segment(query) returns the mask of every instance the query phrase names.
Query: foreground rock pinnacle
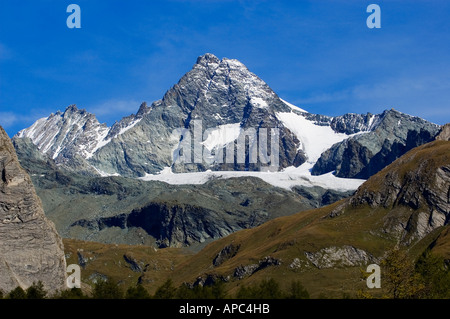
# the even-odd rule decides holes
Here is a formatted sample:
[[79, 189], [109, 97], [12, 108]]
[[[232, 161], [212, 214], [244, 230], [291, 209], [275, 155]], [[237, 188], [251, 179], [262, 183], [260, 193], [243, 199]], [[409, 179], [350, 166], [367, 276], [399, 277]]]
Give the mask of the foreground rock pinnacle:
[[0, 290], [6, 293], [19, 286], [25, 289], [40, 280], [48, 292], [64, 289], [66, 274], [66, 266], [62, 240], [56, 231], [53, 223], [46, 218], [39, 198], [36, 193], [29, 176], [20, 165], [13, 146], [6, 132], [0, 126], [0, 171], [1, 175], [0, 182]]

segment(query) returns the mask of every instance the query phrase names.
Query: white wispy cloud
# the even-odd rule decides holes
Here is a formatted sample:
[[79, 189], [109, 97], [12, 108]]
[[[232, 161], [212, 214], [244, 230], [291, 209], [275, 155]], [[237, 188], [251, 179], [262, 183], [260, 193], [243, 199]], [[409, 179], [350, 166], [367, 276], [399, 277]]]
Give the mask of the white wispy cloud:
[[33, 114], [27, 113], [21, 113], [9, 111], [5, 111], [7, 112], [0, 112], [0, 125], [5, 129], [7, 129], [15, 127], [20, 126], [24, 129], [28, 124], [33, 123], [38, 119], [46, 116], [42, 116], [42, 114], [35, 114], [33, 111]]
[[18, 117], [17, 114], [10, 112], [0, 112], [0, 125], [5, 128], [8, 128], [13, 126], [18, 121]]

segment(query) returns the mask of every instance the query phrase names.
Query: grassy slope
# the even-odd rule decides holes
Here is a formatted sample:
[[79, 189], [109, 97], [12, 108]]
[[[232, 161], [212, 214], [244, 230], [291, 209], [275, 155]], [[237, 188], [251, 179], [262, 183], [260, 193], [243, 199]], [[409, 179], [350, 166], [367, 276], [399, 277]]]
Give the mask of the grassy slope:
[[[300, 280], [314, 298], [323, 293], [330, 297], [342, 297], [344, 293], [352, 293], [364, 287], [359, 267], [340, 267], [333, 269], [318, 269], [308, 262], [305, 256], [305, 252], [314, 252], [326, 247], [335, 246], [352, 245], [376, 255], [393, 246], [394, 242], [369, 234], [373, 226], [372, 220], [384, 212], [371, 213], [367, 210], [359, 210], [352, 213], [353, 217], [348, 215], [333, 219], [323, 219], [335, 205], [323, 209], [315, 210], [271, 221], [255, 229], [239, 232], [211, 244], [200, 253], [181, 265], [175, 277], [177, 283], [188, 278], [192, 281], [203, 272], [225, 276], [232, 274], [234, 269], [239, 266], [256, 263], [265, 256], [271, 256], [282, 261], [280, 266], [268, 267], [241, 281], [233, 281], [229, 288], [231, 292], [235, 292], [240, 284], [246, 284], [266, 278], [273, 277], [286, 286], [292, 281]], [[212, 268], [212, 260], [222, 248], [232, 242], [241, 245], [240, 250], [236, 256], [216, 268]], [[288, 268], [295, 258], [299, 258], [303, 267], [296, 269]]]
[[[300, 280], [310, 293], [313, 298], [325, 295], [329, 297], [340, 298], [347, 294], [354, 296], [359, 289], [367, 289], [359, 267], [338, 267], [331, 269], [318, 269], [308, 262], [304, 252], [315, 252], [325, 247], [349, 245], [362, 249], [376, 257], [382, 257], [385, 252], [396, 245], [398, 240], [381, 232], [385, 218], [411, 214], [411, 208], [399, 206], [383, 208], [371, 208], [366, 205], [355, 207], [347, 205], [347, 201], [343, 200], [326, 207], [272, 220], [256, 228], [237, 232], [210, 244], [197, 254], [191, 255], [180, 249], [164, 249], [156, 252], [151, 248], [139, 246], [106, 245], [65, 240], [66, 250], [72, 252], [72, 263], [76, 249], [81, 247], [85, 250], [91, 250], [101, 256], [88, 265], [83, 273], [83, 278], [88, 278], [95, 268], [112, 277], [128, 282], [136, 282], [140, 274], [131, 272], [125, 264], [123, 257], [124, 252], [131, 253], [144, 263], [157, 263], [160, 267], [154, 267], [143, 276], [145, 285], [151, 292], [168, 277], [172, 278], [176, 285], [186, 282], [193, 282], [200, 276], [210, 275], [231, 276], [226, 288], [230, 293], [235, 293], [241, 284], [250, 284], [266, 278], [274, 278], [286, 287], [292, 280]], [[394, 171], [402, 178], [407, 174], [425, 166], [425, 172], [432, 172], [438, 167], [450, 164], [450, 142], [433, 142], [413, 150], [383, 170], [361, 187], [375, 192], [383, 187], [387, 174]], [[449, 258], [450, 254], [450, 232], [448, 225], [436, 230], [417, 243], [407, 248], [412, 258], [416, 258], [433, 242], [434, 251]], [[281, 260], [281, 265], [268, 267], [242, 280], [232, 278], [233, 271], [238, 266], [256, 263], [267, 255]], [[212, 262], [217, 253], [231, 243], [240, 246], [239, 253], [216, 268]], [[328, 214], [341, 205], [346, 205], [344, 213], [334, 218], [326, 218]], [[289, 267], [295, 258], [299, 259], [302, 266], [296, 270]]]
[[154, 293], [155, 288], [161, 285], [168, 278], [173, 274], [175, 268], [193, 254], [183, 249], [168, 248], [159, 250], [149, 246], [107, 244], [70, 239], [63, 239], [65, 249], [67, 264], [79, 264], [79, 253], [87, 261], [85, 267], [81, 269], [81, 281], [85, 284], [82, 288], [89, 292], [92, 285], [103, 275], [116, 282], [125, 290], [129, 287], [135, 285], [143, 272], [133, 271], [131, 265], [125, 261], [124, 255], [135, 260], [142, 269], [145, 269], [145, 279], [143, 283], [150, 293]]

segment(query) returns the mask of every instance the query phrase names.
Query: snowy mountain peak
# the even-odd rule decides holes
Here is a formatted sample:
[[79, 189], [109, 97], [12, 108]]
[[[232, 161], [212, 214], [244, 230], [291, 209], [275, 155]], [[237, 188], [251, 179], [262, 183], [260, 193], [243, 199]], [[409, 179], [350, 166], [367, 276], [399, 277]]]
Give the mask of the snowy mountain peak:
[[49, 117], [40, 119], [31, 126], [19, 132], [15, 137], [22, 138], [30, 138], [42, 153], [47, 155], [59, 163], [65, 162], [74, 156], [81, 156], [81, 158], [88, 159], [99, 149], [107, 144], [114, 138], [122, 134], [137, 124], [145, 114], [150, 113], [150, 109], [144, 101], [141, 105], [136, 115], [131, 115], [114, 124], [112, 127], [99, 123], [94, 114], [90, 113], [84, 109], [80, 109], [74, 104], [67, 107], [64, 112], [60, 112], [52, 113]]
[[253, 73], [249, 71], [245, 65], [238, 60], [225, 58], [221, 60], [212, 54], [208, 53], [197, 58], [197, 61], [192, 70], [185, 74], [175, 86], [167, 92], [163, 99], [163, 104], [170, 107], [177, 104], [182, 100], [181, 106], [184, 112], [204, 113], [209, 112], [213, 109], [218, 118], [228, 120], [225, 124], [234, 123], [238, 119], [233, 116], [228, 115], [234, 111], [239, 112], [245, 107], [262, 108], [280, 108], [286, 111], [289, 109], [286, 104], [282, 103], [278, 97], [266, 83]]
[[148, 107], [146, 102], [142, 102], [137, 113], [136, 112], [136, 117], [138, 118], [142, 118], [143, 116], [149, 112], [150, 112], [150, 107]]
[[[29, 137], [40, 150], [68, 169], [90, 172], [94, 170], [101, 175], [118, 175], [140, 177], [158, 173], [168, 167], [174, 172], [194, 172], [210, 170], [256, 171], [267, 168], [267, 162], [262, 163], [260, 155], [250, 158], [261, 144], [260, 135], [275, 129], [279, 134], [278, 148], [279, 160], [275, 166], [280, 170], [307, 165], [316, 175], [340, 170], [341, 176], [365, 176], [379, 167], [372, 163], [388, 162], [420, 142], [429, 141], [437, 129], [425, 121], [406, 116], [392, 110], [377, 115], [369, 114], [350, 114], [334, 117], [310, 113], [283, 100], [263, 81], [238, 60], [223, 58], [208, 53], [197, 58], [196, 63], [176, 84], [165, 93], [163, 99], [153, 102], [149, 107], [144, 101], [140, 106], [138, 112], [123, 118], [109, 127], [99, 123], [93, 114], [71, 104], [63, 113], [59, 112], [38, 120], [30, 127], [18, 133], [17, 138]], [[237, 144], [241, 135], [248, 138], [248, 149], [243, 160], [231, 152]], [[210, 155], [207, 161], [193, 155], [206, 150], [217, 157]], [[177, 162], [173, 159], [186, 152], [185, 162]], [[174, 132], [190, 133], [191, 141], [183, 136], [177, 136]], [[196, 122], [201, 131], [195, 131]], [[226, 159], [219, 157], [226, 153]]]
[[17, 136], [21, 138], [27, 137], [31, 139], [41, 152], [56, 160], [60, 157], [68, 156], [65, 151], [74, 147], [80, 151], [81, 155], [85, 155], [91, 151], [96, 146], [96, 142], [100, 136], [105, 136], [109, 128], [104, 124], [100, 124], [94, 115], [83, 109], [79, 110], [74, 104], [66, 108], [64, 113], [58, 112], [35, 122], [32, 126], [19, 132]]
[[198, 57], [197, 60], [196, 64], [206, 66], [209, 64], [218, 64], [220, 63], [220, 59], [214, 55], [210, 53], [207, 53], [203, 55]]
[[67, 115], [71, 114], [81, 112], [79, 113], [84, 113], [85, 111], [84, 109], [80, 110], [77, 108], [76, 104], [71, 104], [73, 105], [69, 105], [66, 109], [64, 113], [65, 114], [69, 114]]

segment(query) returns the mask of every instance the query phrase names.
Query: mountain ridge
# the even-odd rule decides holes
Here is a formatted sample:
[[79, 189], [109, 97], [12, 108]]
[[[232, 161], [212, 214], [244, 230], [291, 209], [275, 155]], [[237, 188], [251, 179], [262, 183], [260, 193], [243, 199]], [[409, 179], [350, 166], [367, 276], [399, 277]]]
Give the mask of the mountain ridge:
[[[250, 71], [239, 61], [225, 58], [220, 59], [209, 53], [199, 57], [190, 71], [165, 93], [162, 99], [154, 102], [149, 106], [143, 101], [136, 114], [125, 117], [110, 127], [100, 124], [93, 114], [70, 105], [65, 111], [39, 120], [30, 127], [19, 132], [14, 138], [30, 138], [42, 153], [48, 154], [58, 165], [63, 165], [66, 169], [93, 176], [115, 176], [140, 177], [157, 174], [169, 168], [175, 173], [204, 171], [208, 170], [257, 171], [265, 168], [260, 154], [252, 163], [252, 154], [258, 147], [261, 152], [261, 134], [266, 130], [277, 129], [279, 134], [277, 164], [274, 168], [279, 171], [291, 167], [299, 167], [307, 162], [313, 164], [312, 175], [321, 175], [334, 171], [336, 176], [348, 178], [367, 178], [411, 148], [432, 140], [439, 130], [439, 126], [393, 110], [387, 110], [380, 114], [347, 114], [335, 117], [309, 113], [284, 101], [262, 80]], [[212, 161], [202, 158], [198, 161], [175, 162], [181, 152], [198, 154], [195, 143], [191, 143], [182, 135], [197, 137], [202, 132], [200, 147], [214, 155]], [[249, 141], [245, 148], [244, 161], [240, 162], [236, 153], [231, 157], [219, 158], [238, 146], [241, 135], [245, 140], [246, 134]], [[195, 124], [202, 126], [196, 131]], [[389, 118], [395, 119], [397, 123], [391, 122]], [[272, 157], [269, 165], [274, 165]]]
[[20, 165], [14, 148], [6, 132], [0, 126], [0, 170], [1, 174], [0, 187], [0, 291], [8, 292], [17, 287], [26, 289], [40, 280], [46, 289], [53, 292], [65, 288], [66, 270], [66, 265], [62, 240], [56, 230], [53, 222], [45, 216], [40, 198], [37, 196], [30, 177]]

